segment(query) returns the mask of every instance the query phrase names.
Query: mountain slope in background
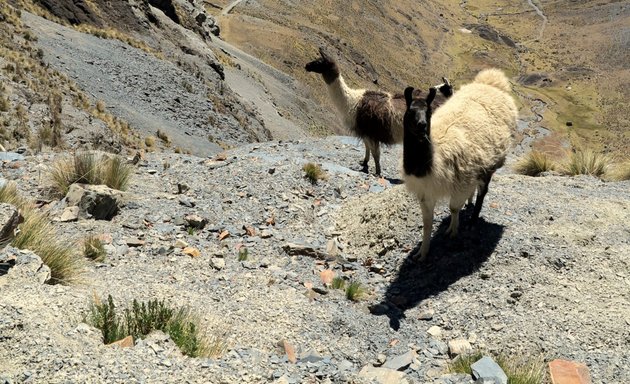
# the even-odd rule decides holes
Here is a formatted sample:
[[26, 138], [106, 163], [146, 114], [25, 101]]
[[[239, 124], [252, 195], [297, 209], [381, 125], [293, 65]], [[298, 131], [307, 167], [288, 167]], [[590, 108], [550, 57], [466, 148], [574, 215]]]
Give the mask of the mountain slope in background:
[[[626, 158], [630, 144], [630, 117], [625, 106], [630, 86], [630, 6], [626, 1], [522, 1], [518, 2], [498, 1], [453, 2], [449, 1], [420, 2], [408, 0], [381, 2], [362, 2], [253, 0], [239, 3], [228, 15], [221, 15], [213, 6], [207, 9], [215, 13], [222, 27], [223, 38], [299, 79], [318, 92], [318, 101], [327, 103], [323, 81], [303, 71], [303, 64], [316, 56], [318, 46], [326, 46], [339, 58], [344, 76], [356, 87], [375, 87], [371, 82], [377, 81], [380, 87], [393, 91], [402, 90], [406, 85], [429, 86], [445, 74], [457, 85], [465, 83], [482, 67], [495, 66], [504, 69], [512, 78], [521, 107], [521, 117], [527, 124], [522, 126], [520, 134], [534, 139], [536, 148], [559, 155], [567, 148], [589, 147], [612, 154], [620, 159]], [[228, 1], [215, 1], [222, 7]]]

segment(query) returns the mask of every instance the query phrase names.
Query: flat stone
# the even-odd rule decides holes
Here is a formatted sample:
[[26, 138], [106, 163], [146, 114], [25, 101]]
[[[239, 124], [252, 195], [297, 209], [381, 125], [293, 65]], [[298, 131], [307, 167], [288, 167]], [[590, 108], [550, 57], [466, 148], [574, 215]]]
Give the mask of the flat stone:
[[308, 245], [292, 243], [286, 243], [283, 248], [287, 254], [292, 255], [300, 255], [312, 257], [318, 259], [328, 259], [329, 255], [325, 252], [320, 251], [314, 247]]
[[130, 335], [123, 339], [116, 341], [107, 345], [112, 346], [117, 346], [122, 348], [126, 348], [133, 347], [134, 345], [134, 341], [133, 337]]
[[296, 352], [295, 354], [295, 349], [292, 344], [291, 344], [285, 340], [282, 340], [280, 343], [287, 357], [288, 361], [295, 364], [297, 361]]
[[359, 377], [365, 378], [376, 382], [380, 384], [399, 384], [408, 383], [408, 381], [404, 378], [406, 374], [403, 372], [387, 368], [381, 367], [374, 367], [370, 365], [367, 365], [363, 367], [359, 373]]
[[440, 337], [442, 333], [442, 329], [438, 326], [431, 326], [427, 331], [427, 333], [434, 337], [438, 338]]
[[588, 367], [584, 364], [565, 360], [557, 359], [549, 362], [549, 368], [552, 384], [592, 384]]
[[175, 248], [183, 248], [181, 249], [188, 247], [188, 243], [181, 239], [177, 239], [174, 245]]
[[80, 210], [78, 206], [69, 206], [71, 207], [66, 207], [62, 213], [60, 219], [61, 222], [70, 222], [77, 221], [79, 217], [79, 212]]
[[483, 380], [483, 382], [490, 382], [491, 379], [497, 384], [507, 384], [508, 380], [507, 376], [501, 368], [490, 356], [485, 356], [479, 360], [471, 365], [471, 369], [473, 376], [476, 380]]
[[130, 247], [140, 247], [144, 245], [146, 241], [135, 238], [129, 238], [125, 240], [125, 244], [129, 246]]
[[202, 229], [207, 225], [208, 221], [207, 219], [203, 218], [198, 215], [191, 214], [184, 217], [184, 219], [189, 227], [191, 227], [197, 229]]
[[201, 252], [197, 249], [193, 247], [185, 247], [182, 252], [185, 254], [194, 258], [201, 256]]
[[387, 360], [383, 365], [383, 367], [400, 371], [406, 369], [413, 361], [417, 357], [417, 353], [411, 349], [410, 351], [404, 354], [396, 356]]

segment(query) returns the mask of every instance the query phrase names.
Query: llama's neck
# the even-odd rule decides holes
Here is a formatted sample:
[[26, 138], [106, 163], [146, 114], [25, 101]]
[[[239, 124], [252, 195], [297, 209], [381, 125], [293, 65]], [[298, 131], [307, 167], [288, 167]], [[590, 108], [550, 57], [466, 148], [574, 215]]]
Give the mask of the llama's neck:
[[433, 158], [434, 150], [430, 135], [430, 124], [424, 129], [410, 129], [405, 127], [404, 131], [403, 146], [403, 166], [405, 174], [420, 177], [424, 177], [431, 173], [433, 166]]
[[333, 81], [327, 83], [329, 94], [338, 111], [348, 118], [348, 122], [352, 121], [354, 117], [357, 103], [361, 98], [365, 91], [350, 88], [345, 82], [342, 76], [338, 75]]

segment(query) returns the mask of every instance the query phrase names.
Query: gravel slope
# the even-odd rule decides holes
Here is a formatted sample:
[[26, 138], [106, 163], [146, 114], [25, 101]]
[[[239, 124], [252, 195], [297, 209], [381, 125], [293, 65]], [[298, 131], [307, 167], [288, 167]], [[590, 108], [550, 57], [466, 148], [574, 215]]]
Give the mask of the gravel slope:
[[[57, 224], [63, 234], [77, 240], [89, 233], [111, 233], [107, 262], [89, 264], [84, 283], [70, 287], [42, 285], [32, 280], [15, 281], [0, 275], [0, 361], [4, 362], [0, 375], [16, 382], [273, 382], [371, 382], [357, 373], [364, 367], [414, 351], [412, 364], [403, 369], [407, 383], [466, 383], [468, 379], [444, 376], [448, 359], [446, 341], [463, 337], [475, 347], [516, 355], [574, 359], [588, 364], [594, 382], [621, 383], [630, 381], [627, 349], [630, 321], [628, 256], [630, 199], [627, 193], [630, 182], [604, 183], [589, 177], [553, 177], [531, 178], [504, 173], [497, 175], [486, 199], [480, 226], [462, 231], [459, 238], [450, 242], [441, 236], [448, 222], [446, 205], [438, 207], [435, 225], [437, 232], [428, 261], [417, 266], [406, 259], [421, 237], [419, 207], [396, 182], [400, 146], [385, 150], [382, 161], [385, 180], [358, 172], [363, 146], [351, 138], [331, 137], [325, 139], [248, 145], [229, 151], [226, 160], [205, 160], [191, 156], [151, 155], [136, 168], [127, 206], [112, 222], [88, 220]], [[213, 332], [226, 337], [230, 350], [219, 359], [194, 359], [182, 356], [163, 335], [154, 335], [127, 350], [101, 345], [98, 332], [80, 322], [93, 293], [103, 298], [111, 293], [117, 302], [158, 298], [195, 309]], [[324, 288], [318, 273], [327, 268], [350, 280], [362, 282], [369, 294], [359, 303], [348, 301], [340, 291]], [[17, 180], [24, 193], [38, 196], [37, 180], [31, 176], [40, 163], [49, 162], [49, 155], [40, 155], [7, 169], [4, 177]], [[302, 254], [287, 255], [286, 243], [304, 243], [324, 253], [330, 240], [337, 241], [339, 252], [322, 260]], [[302, 165], [309, 160], [322, 164], [329, 178], [313, 186], [303, 178]], [[207, 227], [190, 235], [180, 223], [184, 215], [193, 213], [209, 220]], [[277, 344], [284, 339], [296, 348], [299, 362], [292, 365]], [[173, 247], [179, 238], [202, 252], [194, 259]], [[60, 215], [65, 203], [53, 201], [49, 206], [53, 219]], [[237, 247], [248, 247], [250, 259], [239, 263]], [[146, 241], [140, 248], [127, 245], [133, 237]], [[177, 184], [186, 183], [191, 190], [177, 196]], [[442, 334], [432, 337], [426, 331], [433, 326], [439, 326]], [[218, 235], [225, 230], [231, 235], [219, 241]], [[309, 290], [310, 283], [323, 294]], [[265, 224], [273, 216], [276, 225]]]
[[[113, 114], [126, 120], [144, 136], [155, 135], [159, 128], [171, 137], [173, 144], [200, 156], [212, 155], [221, 151], [220, 142], [235, 145], [270, 139], [269, 131], [249, 115], [254, 112], [245, 110], [235, 102], [226, 99], [219, 93], [222, 85], [219, 79], [200, 80], [190, 71], [116, 40], [103, 39], [68, 28], [23, 11], [23, 20], [38, 37], [37, 45], [43, 50], [45, 61], [77, 82], [79, 86], [96, 100], [102, 100]], [[215, 95], [212, 101], [207, 95]], [[234, 116], [240, 116], [240, 122]]]

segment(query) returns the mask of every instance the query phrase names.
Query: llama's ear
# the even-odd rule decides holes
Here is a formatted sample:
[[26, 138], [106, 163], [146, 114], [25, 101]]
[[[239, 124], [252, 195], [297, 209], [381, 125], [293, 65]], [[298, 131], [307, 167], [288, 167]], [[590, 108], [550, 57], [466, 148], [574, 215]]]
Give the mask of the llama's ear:
[[404, 93], [405, 98], [406, 102], [407, 110], [410, 106], [412, 101], [412, 99], [414, 88], [409, 86], [410, 87], [405, 88]]
[[436, 95], [436, 89], [433, 87], [429, 89], [429, 92], [426, 100], [427, 106], [430, 106], [434, 99]]

